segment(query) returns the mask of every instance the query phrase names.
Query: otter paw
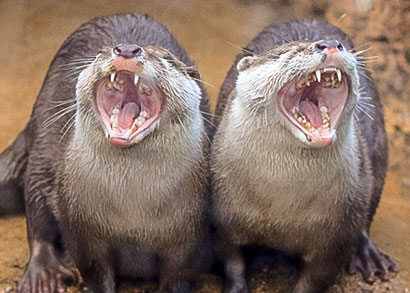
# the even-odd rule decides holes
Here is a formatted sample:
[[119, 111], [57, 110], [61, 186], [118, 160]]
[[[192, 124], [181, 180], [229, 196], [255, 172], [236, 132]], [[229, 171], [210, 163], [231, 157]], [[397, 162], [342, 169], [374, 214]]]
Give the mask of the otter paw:
[[22, 293], [42, 293], [65, 292], [66, 287], [72, 285], [77, 285], [80, 279], [80, 276], [77, 270], [73, 268], [67, 268], [60, 253], [50, 244], [42, 242], [36, 242], [33, 244], [32, 255], [24, 273], [23, 277], [18, 286], [17, 292]]
[[352, 256], [351, 262], [348, 269], [348, 273], [354, 274], [360, 271], [364, 279], [367, 283], [372, 284], [378, 276], [382, 281], [388, 281], [390, 278], [389, 272], [396, 273], [398, 272], [398, 267], [390, 257], [382, 252], [374, 243], [369, 237], [366, 237], [360, 244], [356, 252]]
[[78, 273], [74, 270], [68, 269], [62, 266], [60, 266], [56, 269], [47, 268], [38, 266], [34, 267], [29, 265], [24, 275], [17, 288], [17, 292], [22, 293], [46, 293], [61, 292], [65, 292], [66, 287], [78, 283]]

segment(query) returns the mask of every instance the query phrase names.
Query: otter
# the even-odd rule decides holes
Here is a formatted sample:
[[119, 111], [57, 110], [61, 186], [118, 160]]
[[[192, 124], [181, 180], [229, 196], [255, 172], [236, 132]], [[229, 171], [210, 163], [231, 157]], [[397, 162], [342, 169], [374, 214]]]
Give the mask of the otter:
[[296, 20], [272, 24], [261, 31], [237, 57], [220, 90], [214, 123], [217, 127], [211, 151], [211, 162], [213, 217], [219, 236], [219, 246], [224, 260], [225, 292], [247, 292], [244, 262], [241, 247], [247, 245], [272, 248], [300, 258], [301, 262], [299, 278], [293, 292], [325, 292], [335, 280], [344, 266], [348, 265], [351, 273], [361, 270], [366, 281], [372, 282], [378, 274], [383, 281], [389, 279], [389, 271], [398, 271], [395, 263], [376, 246], [369, 237], [369, 229], [379, 201], [386, 174], [388, 154], [382, 107], [375, 83], [363, 65], [361, 52], [357, 52], [348, 36], [338, 28], [322, 20]]
[[[204, 211], [207, 199], [207, 157], [209, 124], [203, 122], [209, 112], [207, 94], [200, 81], [198, 70], [188, 54], [165, 27], [146, 15], [126, 14], [97, 18], [81, 26], [65, 41], [52, 62], [34, 107], [30, 121], [15, 141], [1, 156], [0, 166], [3, 171], [0, 194], [2, 198], [24, 195], [30, 258], [17, 292], [62, 292], [68, 284], [77, 282], [80, 274], [86, 285], [94, 292], [115, 292], [119, 280], [126, 278], [159, 279], [160, 290], [172, 292], [189, 292], [192, 283], [202, 268], [202, 259], [207, 250], [208, 221]], [[18, 199], [5, 212], [18, 209]]]

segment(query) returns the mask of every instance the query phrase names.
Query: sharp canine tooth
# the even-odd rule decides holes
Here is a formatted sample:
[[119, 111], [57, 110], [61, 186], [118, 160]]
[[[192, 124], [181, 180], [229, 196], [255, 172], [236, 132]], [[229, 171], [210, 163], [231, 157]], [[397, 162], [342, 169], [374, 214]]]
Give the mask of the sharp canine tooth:
[[136, 85], [138, 83], [139, 77], [140, 76], [134, 75], [134, 84]]
[[321, 74], [320, 70], [316, 70], [315, 73], [318, 83], [319, 82], [321, 81]]
[[340, 70], [338, 69], [336, 69], [337, 77], [338, 77], [338, 81], [340, 82], [342, 78], [342, 74]]
[[110, 81], [113, 82], [114, 82], [116, 73], [112, 73], [110, 76]]

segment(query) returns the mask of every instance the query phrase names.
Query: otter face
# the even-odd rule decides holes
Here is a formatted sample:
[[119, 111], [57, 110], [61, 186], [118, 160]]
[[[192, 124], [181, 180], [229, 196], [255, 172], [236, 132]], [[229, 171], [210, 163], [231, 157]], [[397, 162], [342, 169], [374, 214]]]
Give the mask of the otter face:
[[201, 96], [201, 92], [198, 86], [188, 74], [185, 64], [181, 62], [168, 51], [162, 48], [150, 46], [142, 47], [131, 44], [123, 44], [112, 47], [106, 47], [102, 49], [92, 64], [81, 73], [77, 85], [77, 94], [79, 110], [90, 115], [90, 108], [94, 108], [92, 120], [100, 122], [106, 136], [113, 145], [125, 147], [138, 143], [149, 134], [160, 127], [160, 122], [187, 112], [191, 112], [198, 108]]
[[237, 84], [237, 93], [249, 91], [253, 94], [247, 98], [256, 101], [259, 105], [271, 109], [273, 121], [284, 125], [301, 141], [311, 146], [317, 147], [330, 145], [336, 138], [336, 133], [343, 115], [347, 116], [351, 114], [359, 94], [359, 80], [356, 60], [352, 54], [346, 50], [342, 44], [335, 40], [326, 40], [317, 42], [291, 43], [280, 46], [260, 55], [242, 58], [237, 65], [239, 73]]

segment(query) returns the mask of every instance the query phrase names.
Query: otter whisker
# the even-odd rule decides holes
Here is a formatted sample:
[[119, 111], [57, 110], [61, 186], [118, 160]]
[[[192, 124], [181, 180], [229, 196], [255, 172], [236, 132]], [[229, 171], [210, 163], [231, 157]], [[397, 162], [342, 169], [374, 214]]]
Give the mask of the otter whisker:
[[378, 55], [374, 55], [372, 56], [356, 56], [356, 59], [359, 60], [365, 60], [374, 59], [378, 59], [379, 57]]
[[76, 101], [76, 99], [75, 98], [71, 98], [73, 99], [61, 100], [49, 101], [49, 103], [58, 104], [62, 105], [70, 103]]
[[355, 112], [357, 111], [353, 111], [354, 121], [355, 119], [358, 123], [359, 122], [359, 118], [357, 113]]
[[76, 65], [70, 68], [66, 68], [62, 69], [63, 72], [67, 72], [74, 71], [78, 69], [82, 69], [87, 67], [91, 65], [87, 64], [83, 64], [85, 65]]
[[96, 56], [84, 56], [76, 58], [72, 58], [68, 61], [70, 62], [75, 61], [90, 60], [93, 60], [99, 55], [94, 55]]
[[76, 76], [75, 78], [71, 80], [71, 82], [75, 81], [75, 80], [78, 76], [76, 75], [79, 75], [83, 69], [84, 68], [81, 68], [64, 76], [64, 78], [70, 78], [74, 76]]
[[348, 51], [349, 53], [353, 53], [357, 51], [359, 49], [364, 47], [369, 46], [368, 49], [372, 43], [370, 42], [366, 42], [361, 45], [357, 46], [356, 47], [349, 50]]
[[[205, 115], [209, 115], [210, 113], [205, 112], [201, 111], [198, 111], [202, 114], [201, 116], [203, 120], [207, 122], [212, 126], [215, 128], [216, 127], [211, 120], [207, 119], [205, 116]], [[187, 109], [188, 112], [193, 115], [194, 113], [194, 111], [190, 109]], [[188, 114], [182, 113], [186, 116], [185, 117], [192, 120], [192, 118], [187, 115]]]
[[358, 73], [370, 81], [372, 81], [372, 80], [364, 71], [360, 70], [358, 70]]
[[357, 64], [357, 67], [363, 70], [366, 70], [372, 73], [374, 73], [376, 72], [372, 69], [366, 67], [366, 66], [359, 64]]
[[222, 118], [222, 116], [210, 113], [202, 111], [199, 112], [205, 115], [208, 115], [214, 117]]
[[352, 52], [353, 55], [356, 56], [360, 55], [371, 50], [372, 48], [373, 47], [369, 47], [365, 49], [364, 50]]
[[236, 45], [228, 41], [226, 41], [226, 43], [235, 48], [250, 54], [254, 55], [255, 53], [242, 47]]
[[75, 67], [67, 68], [62, 69], [62, 72], [70, 73], [81, 69], [81, 70], [88, 67], [90, 65], [88, 64], [84, 65], [76, 65]]
[[73, 111], [77, 108], [74, 107], [70, 109], [65, 109], [53, 114], [53, 115], [44, 121], [44, 126], [47, 127], [53, 124], [61, 118], [72, 111]]
[[76, 109], [77, 105], [75, 104], [67, 107], [54, 113], [43, 122], [45, 127], [47, 127], [53, 124], [67, 114]]
[[68, 100], [64, 102], [53, 101], [49, 101], [53, 103], [59, 103], [53, 106], [46, 109], [38, 113], [36, 113], [36, 115], [32, 117], [32, 119], [36, 119], [40, 116], [48, 112], [53, 109], [72, 103], [77, 101], [74, 99], [70, 100]]
[[93, 63], [93, 60], [85, 60], [83, 61], [78, 61], [62, 64], [58, 65], [58, 67], [62, 68], [66, 67], [70, 67], [74, 65], [82, 65], [89, 64]]
[[359, 97], [358, 101], [361, 105], [365, 105], [365, 106], [374, 108], [377, 107], [373, 104], [363, 100], [360, 98]]
[[47, 108], [44, 112], [46, 112], [56, 108], [61, 107], [74, 102], [75, 101], [70, 101], [66, 103], [63, 103], [54, 105], [51, 107]]
[[205, 117], [204, 115], [201, 115], [203, 120], [204, 120], [210, 124], [211, 126], [215, 128], [216, 127], [214, 123], [213, 125], [213, 122]]
[[[73, 126], [75, 123], [75, 113], [72, 114], [72, 115], [67, 121], [64, 125], [60, 132], [64, 132], [63, 133], [60, 139], [59, 140], [59, 144], [63, 140], [65, 136], [68, 132]], [[64, 128], [66, 128], [65, 131], [64, 130]], [[67, 126], [68, 124], [68, 128]]]
[[217, 88], [215, 86], [207, 82], [206, 82], [203, 80], [191, 77], [191, 79], [195, 80], [196, 81], [200, 82], [213, 88]]
[[367, 110], [362, 107], [361, 106], [358, 102], [356, 105], [356, 109], [357, 109], [364, 114], [369, 118], [372, 120], [374, 120], [374, 119], [371, 115], [371, 114], [366, 111]]

